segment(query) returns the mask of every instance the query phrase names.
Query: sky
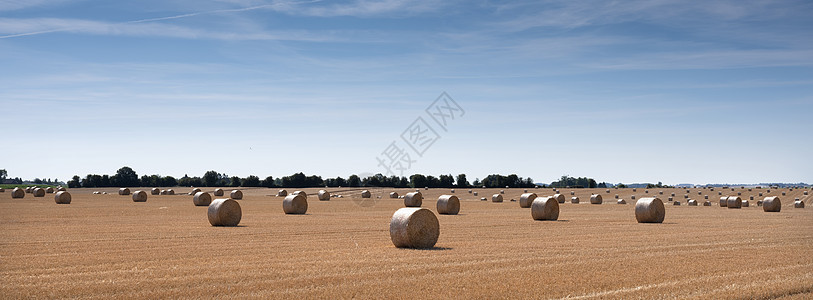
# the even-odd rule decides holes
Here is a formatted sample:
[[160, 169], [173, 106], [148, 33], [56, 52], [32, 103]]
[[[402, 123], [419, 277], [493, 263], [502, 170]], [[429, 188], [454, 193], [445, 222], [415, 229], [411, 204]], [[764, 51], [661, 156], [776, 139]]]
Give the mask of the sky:
[[807, 1], [374, 1], [148, 0], [142, 1], [0, 0], [0, 100], [4, 137], [0, 146], [0, 169], [6, 169], [10, 177], [70, 179], [73, 175], [110, 174], [127, 165], [141, 175], [201, 176], [210, 169], [232, 176], [284, 176], [300, 172], [328, 177], [382, 173], [440, 175], [466, 173], [470, 181], [492, 174], [515, 174], [548, 183], [566, 175], [610, 182], [716, 183], [813, 182], [813, 117], [813, 2]]

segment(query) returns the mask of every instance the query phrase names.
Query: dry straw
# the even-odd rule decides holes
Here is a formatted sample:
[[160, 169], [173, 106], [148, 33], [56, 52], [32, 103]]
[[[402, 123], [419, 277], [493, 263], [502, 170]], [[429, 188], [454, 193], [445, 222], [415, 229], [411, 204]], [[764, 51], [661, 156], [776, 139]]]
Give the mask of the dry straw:
[[224, 191], [222, 188], [218, 188], [214, 190], [213, 195], [216, 196], [223, 196], [225, 192]]
[[422, 200], [423, 198], [421, 193], [419, 192], [410, 192], [412, 193], [407, 193], [404, 198], [404, 205], [407, 207], [420, 207], [422, 204]]
[[240, 200], [243, 198], [243, 194], [242, 191], [238, 190], [234, 190], [230, 192], [230, 199], [239, 200]]
[[25, 192], [24, 190], [17, 187], [16, 187], [12, 190], [11, 194], [12, 198], [24, 198], [25, 196]]
[[766, 212], [780, 212], [781, 210], [781, 202], [779, 198], [780, 197], [766, 197], [762, 202], [763, 211]]
[[242, 212], [239, 204], [237, 201], [230, 199], [216, 199], [209, 205], [207, 213], [209, 222], [212, 226], [237, 226], [241, 220], [242, 216]]
[[565, 203], [566, 200], [563, 194], [558, 193], [554, 195], [553, 194], [553, 198], [559, 203]]
[[636, 219], [638, 223], [662, 223], [665, 217], [665, 208], [662, 201], [656, 197], [650, 198], [643, 198], [637, 201], [635, 207], [635, 213]]
[[319, 201], [329, 201], [331, 196], [329, 192], [325, 190], [319, 190], [317, 196]]
[[438, 219], [432, 211], [424, 208], [415, 208], [410, 207], [399, 209], [394, 213], [390, 223], [390, 236], [393, 243], [396, 247], [403, 248], [432, 248], [436, 243], [440, 233]]
[[71, 194], [66, 191], [60, 191], [56, 193], [54, 197], [56, 204], [70, 204], [72, 199], [71, 198]]
[[521, 208], [527, 208], [531, 207], [532, 202], [538, 197], [537, 194], [533, 193], [525, 193], [520, 196], [519, 204]]
[[127, 188], [120, 188], [118, 192], [119, 195], [130, 195], [130, 190]]
[[34, 197], [44, 197], [45, 195], [46, 194], [44, 189], [40, 188], [35, 188], [32, 193]]
[[601, 195], [597, 194], [593, 194], [595, 195], [591, 195], [590, 199], [590, 203], [593, 204], [602, 204], [603, 200]]
[[148, 197], [146, 192], [140, 190], [133, 192], [132, 198], [133, 202], [146, 202]]
[[503, 198], [502, 195], [498, 194], [494, 194], [493, 196], [492, 194], [492, 202], [499, 203], [499, 202], [503, 202]]
[[742, 207], [742, 201], [740, 197], [734, 196], [732, 196], [727, 198], [727, 202], [726, 207], [728, 207], [730, 209], [738, 209]]
[[283, 210], [285, 214], [306, 214], [308, 206], [307, 200], [304, 195], [295, 193], [286, 197], [283, 201]]
[[277, 194], [278, 197], [284, 197], [288, 196], [288, 194], [287, 190], [283, 189], [280, 189]]
[[533, 220], [557, 220], [559, 215], [559, 202], [555, 198], [551, 197], [545, 197], [543, 198], [538, 198], [534, 200], [531, 206], [531, 212]]
[[193, 198], [193, 202], [195, 206], [207, 206], [211, 204], [212, 199], [210, 194], [205, 192], [199, 192], [195, 194]]
[[371, 193], [367, 190], [363, 190], [361, 193], [361, 197], [364, 198], [371, 198]]
[[390, 198], [399, 198], [399, 194], [396, 192], [391, 192], [389, 195]]
[[154, 195], [159, 195], [161, 191], [157, 188], [152, 188], [151, 190], [151, 194]]
[[442, 195], [438, 198], [437, 205], [437, 210], [439, 214], [456, 215], [459, 213], [460, 207], [460, 203], [459, 198], [453, 195]]

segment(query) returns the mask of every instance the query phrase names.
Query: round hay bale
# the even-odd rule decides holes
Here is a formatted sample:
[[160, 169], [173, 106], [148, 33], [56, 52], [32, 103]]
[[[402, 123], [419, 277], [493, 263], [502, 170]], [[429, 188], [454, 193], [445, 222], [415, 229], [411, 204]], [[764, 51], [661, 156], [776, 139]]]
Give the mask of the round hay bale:
[[648, 190], [645, 190], [645, 194], [648, 194]]
[[766, 197], [762, 202], [763, 211], [766, 212], [780, 212], [781, 210], [781, 202], [779, 198], [780, 197]]
[[700, 191], [698, 191], [698, 195], [702, 195], [702, 192]]
[[804, 191], [803, 194], [804, 195], [808, 195], [808, 191]]
[[474, 191], [476, 192], [473, 192], [474, 197], [475, 196], [478, 196], [478, 192]]
[[15, 187], [12, 191], [11, 193], [11, 197], [14, 198], [24, 198], [25, 196], [25, 190], [18, 187]]
[[44, 197], [45, 195], [46, 194], [44, 189], [40, 188], [35, 188], [32, 193], [34, 197]]
[[500, 194], [505, 194], [505, 191], [504, 190], [500, 190]]
[[32, 187], [26, 187], [25, 189], [25, 193], [32, 193], [33, 189]]
[[152, 188], [151, 191], [151, 195], [159, 195], [161, 191], [157, 188]]
[[673, 197], [668, 197], [668, 201], [670, 202], [673, 201]]
[[575, 192], [573, 191], [570, 192], [572, 197], [573, 196], [575, 195]]
[[455, 189], [451, 189], [450, 193], [451, 191], [451, 193], [455, 193]]
[[67, 191], [66, 188], [65, 188], [61, 186], [59, 186], [56, 190], [57, 192], [62, 191]]
[[553, 194], [553, 198], [559, 203], [565, 203], [565, 198], [562, 194], [558, 193], [554, 195]]
[[232, 190], [230, 193], [230, 199], [239, 200], [240, 200], [243, 198], [243, 194], [242, 191], [238, 190]]
[[719, 190], [718, 195], [722, 195], [722, 192], [720, 191]]
[[209, 223], [213, 226], [237, 226], [241, 220], [242, 216], [241, 208], [238, 202], [232, 199], [215, 199], [209, 206], [207, 212]]
[[370, 192], [367, 190], [363, 190], [361, 193], [361, 197], [364, 198], [371, 198], [371, 192]]
[[214, 190], [213, 195], [216, 196], [221, 197], [219, 196], [224, 196], [224, 192], [225, 193], [223, 189], [222, 188], [218, 188]]
[[136, 191], [132, 194], [132, 198], [133, 202], [146, 202], [148, 197], [146, 192], [139, 190], [137, 191]]
[[390, 198], [399, 198], [399, 194], [396, 192], [391, 192], [389, 195]]
[[758, 196], [762, 197], [763, 195], [763, 193], [761, 192], [757, 194], [759, 195]]
[[394, 245], [399, 248], [432, 248], [436, 243], [440, 233], [438, 220], [434, 213], [427, 209], [423, 208], [415, 208], [410, 207], [399, 209], [394, 213], [390, 223], [390, 236]]
[[689, 200], [687, 203], [688, 206], [698, 206], [698, 204], [696, 200]]
[[503, 196], [499, 194], [495, 194], [493, 195], [492, 196], [492, 202], [498, 203], [503, 202]]
[[288, 196], [288, 191], [284, 189], [280, 189], [279, 191], [278, 189], [277, 197], [284, 197]]
[[675, 197], [675, 193], [674, 192], [670, 194], [672, 195], [670, 196]]
[[675, 206], [680, 206], [681, 204], [681, 202], [679, 201], [674, 201], [673, 204]]
[[617, 199], [619, 199], [619, 195], [617, 194], [615, 194], [614, 198]]
[[531, 208], [532, 218], [535, 220], [557, 220], [559, 215], [559, 202], [553, 197], [545, 197], [536, 199], [532, 203]]
[[421, 193], [419, 192], [410, 192], [412, 193], [407, 193], [404, 198], [404, 203], [405, 207], [418, 207], [422, 206], [422, 200], [423, 198]]
[[711, 202], [709, 201], [705, 201], [703, 204], [703, 206], [711, 206]]
[[688, 195], [684, 195], [684, 198], [687, 199], [688, 199]]
[[484, 197], [480, 197], [482, 198], [479, 200], [483, 201], [487, 201], [488, 200]]
[[329, 201], [330, 199], [330, 194], [328, 191], [324, 190], [319, 190], [317, 196], [319, 201]]
[[664, 192], [663, 191], [659, 191], [659, 194], [662, 195], [663, 195]]
[[437, 210], [439, 214], [456, 215], [459, 213], [460, 207], [460, 203], [459, 198], [453, 195], [441, 195], [437, 202]]
[[756, 203], [757, 207], [762, 207], [763, 205], [763, 200], [758, 200]]
[[708, 195], [705, 195], [704, 198], [705, 199], [707, 200], [708, 199]]
[[196, 193], [203, 191], [199, 188], [193, 188], [189, 193], [189, 195], [193, 195], [198, 194]]
[[199, 192], [195, 194], [193, 198], [193, 202], [195, 206], [207, 206], [211, 204], [212, 199], [210, 194], [205, 192]]
[[301, 191], [297, 190], [299, 191], [295, 191], [291, 194], [296, 195], [301, 195], [307, 199], [308, 197], [307, 193], [303, 191]]
[[528, 193], [528, 190], [526, 189], [524, 189], [523, 193]]
[[305, 214], [307, 210], [308, 206], [307, 200], [304, 195], [294, 193], [284, 198], [283, 203], [283, 210], [285, 214]]
[[127, 188], [120, 188], [118, 192], [119, 195], [130, 195], [130, 190]]
[[627, 204], [627, 202], [623, 199], [618, 199], [617, 202], [617, 204]]
[[472, 193], [474, 192], [470, 189], [469, 188], [468, 193]]
[[66, 191], [60, 191], [56, 193], [54, 197], [56, 204], [70, 204], [72, 199], [71, 198], [71, 194]]
[[51, 187], [47, 187], [45, 190], [46, 193], [54, 193], [54, 189]]
[[794, 204], [794, 208], [804, 208], [805, 206], [803, 201], [795, 201]]
[[638, 190], [635, 188], [633, 188], [632, 191], [635, 192]]
[[727, 201], [728, 197], [720, 197], [719, 204], [720, 207], [726, 207], [727, 205]]
[[429, 190], [429, 187], [425, 187], [424, 190]]
[[750, 196], [749, 199], [750, 200], [754, 200], [754, 196]]
[[635, 195], [631, 195], [631, 199], [634, 200], [636, 199], [636, 196]]
[[743, 206], [743, 202], [740, 197], [734, 196], [732, 196], [727, 198], [727, 202], [726, 206], [730, 209], [738, 209], [742, 207]]
[[571, 203], [576, 204], [578, 204], [580, 199], [578, 198], [580, 197], [575, 197], [575, 196], [571, 198]]
[[609, 194], [610, 193], [610, 189], [606, 189], [605, 192]]
[[603, 200], [601, 195], [597, 194], [593, 194], [595, 195], [591, 195], [590, 199], [590, 203], [593, 204], [602, 204]]
[[5, 189], [1, 187], [0, 188], [0, 192], [5, 192]]
[[511, 188], [509, 186], [505, 186], [506, 190], [507, 189]]
[[161, 190], [160, 195], [168, 195], [168, 191], [166, 190]]
[[533, 193], [525, 193], [520, 196], [519, 204], [521, 208], [527, 208], [531, 207], [532, 202], [538, 197], [537, 194]]
[[786, 195], [786, 192], [783, 192], [781, 193], [783, 197], [784, 196]]
[[635, 207], [635, 216], [638, 223], [662, 223], [665, 217], [665, 208], [662, 201], [656, 197], [650, 198], [643, 198], [637, 201]]

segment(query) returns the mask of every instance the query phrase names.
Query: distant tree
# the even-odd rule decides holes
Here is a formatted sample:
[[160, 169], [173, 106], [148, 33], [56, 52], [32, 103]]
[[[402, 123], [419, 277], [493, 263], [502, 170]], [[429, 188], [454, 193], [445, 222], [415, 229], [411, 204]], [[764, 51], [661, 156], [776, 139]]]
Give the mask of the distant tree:
[[37, 178], [36, 177], [33, 181], [33, 183], [37, 184], [41, 184], [44, 182], [41, 179]]
[[67, 182], [69, 188], [79, 188], [81, 187], [80, 182], [81, 179], [80, 178], [78, 175], [74, 175], [72, 179]]
[[231, 176], [228, 186], [233, 187], [237, 187], [241, 186], [242, 182], [242, 181], [239, 177], [235, 176], [233, 176], [232, 178]]
[[260, 184], [263, 188], [264, 187], [270, 188], [275, 186], [274, 182], [274, 178], [271, 176], [269, 176], [262, 180]]
[[121, 187], [132, 187], [140, 185], [140, 181], [138, 176], [136, 172], [130, 167], [125, 166], [117, 170], [116, 174], [111, 178], [111, 183], [116, 186]]
[[411, 188], [420, 188], [427, 187], [429, 183], [427, 177], [421, 174], [414, 174], [410, 176], [410, 184], [409, 184]]
[[476, 178], [472, 183], [473, 186], [477, 187], [481, 186], [481, 183], [479, 179], [480, 178]]
[[205, 172], [205, 173], [202, 178], [203, 182], [207, 187], [211, 187], [216, 186], [217, 183], [219, 179], [220, 175], [218, 172], [212, 170]]
[[621, 188], [627, 188], [627, 187], [626, 185], [622, 183], [618, 183], [616, 186], [616, 187]]
[[7, 169], [0, 169], [0, 180], [3, 180], [7, 178], [8, 174], [6, 170]]
[[456, 183], [457, 187], [464, 188], [469, 186], [469, 182], [467, 181], [466, 174], [459, 174], [457, 177], [457, 181]]
[[246, 178], [243, 181], [241, 186], [246, 187], [257, 187], [261, 186], [260, 180], [259, 177], [252, 175], [251, 175]]
[[352, 174], [354, 175], [350, 175], [347, 180], [347, 186], [352, 187], [360, 187], [361, 185], [361, 181], [358, 175]]
[[164, 177], [162, 182], [160, 186], [173, 187], [177, 186], [178, 185], [178, 181], [173, 177], [171, 176], [168, 176]]

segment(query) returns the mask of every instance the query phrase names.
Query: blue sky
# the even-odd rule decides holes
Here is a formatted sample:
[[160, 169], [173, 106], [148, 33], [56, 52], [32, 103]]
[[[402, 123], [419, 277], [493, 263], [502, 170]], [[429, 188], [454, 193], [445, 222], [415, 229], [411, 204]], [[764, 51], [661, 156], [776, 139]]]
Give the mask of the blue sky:
[[813, 139], [809, 137], [813, 123], [813, 3], [806, 1], [267, 1], [241, 0], [203, 1], [163, 1], [0, 0], [0, 99], [5, 112], [0, 122], [6, 129], [0, 163], [14, 178], [55, 177], [65, 181], [75, 174], [111, 174], [126, 164], [141, 174], [200, 175], [211, 169], [231, 175], [285, 176], [298, 171], [330, 177], [383, 172], [376, 159], [419, 116], [445, 90], [464, 110], [423, 156], [411, 155], [414, 162], [405, 174], [468, 174], [469, 180], [495, 173], [519, 175], [547, 183], [565, 174], [590, 177], [609, 182], [720, 183], [813, 182]]

